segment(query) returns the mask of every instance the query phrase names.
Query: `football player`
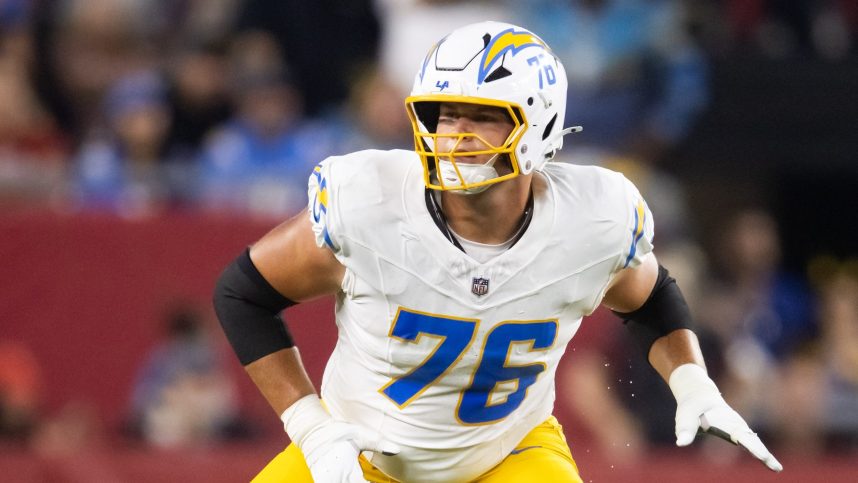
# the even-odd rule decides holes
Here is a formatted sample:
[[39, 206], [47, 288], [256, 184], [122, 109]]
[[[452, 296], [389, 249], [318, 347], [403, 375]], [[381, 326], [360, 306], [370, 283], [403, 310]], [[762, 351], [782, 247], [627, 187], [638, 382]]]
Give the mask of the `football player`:
[[[706, 372], [687, 306], [673, 279], [652, 254], [653, 218], [636, 188], [620, 174], [600, 168], [548, 162], [562, 146], [564, 135], [579, 128], [564, 128], [566, 81], [564, 68], [541, 39], [525, 29], [505, 23], [483, 22], [458, 29], [434, 45], [420, 66], [406, 106], [414, 128], [415, 151], [363, 151], [322, 161], [309, 178], [310, 211], [287, 221], [259, 240], [224, 271], [215, 292], [215, 306], [226, 334], [246, 370], [282, 420], [292, 443], [256, 477], [259, 482], [424, 481], [582, 481], [560, 427], [552, 414], [557, 363], [584, 317], [602, 304], [621, 314], [675, 395], [677, 445], [690, 445], [699, 430], [713, 432], [745, 448], [775, 472], [782, 467], [737, 413], [729, 407]], [[296, 346], [278, 315], [285, 307], [326, 294], [335, 294], [338, 341], [325, 370], [320, 397], [305, 374]]]

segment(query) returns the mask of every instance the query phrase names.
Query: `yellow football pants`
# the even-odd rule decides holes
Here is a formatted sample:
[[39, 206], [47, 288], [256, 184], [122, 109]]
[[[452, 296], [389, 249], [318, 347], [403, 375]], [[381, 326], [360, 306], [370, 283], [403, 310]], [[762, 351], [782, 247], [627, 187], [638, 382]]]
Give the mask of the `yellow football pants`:
[[[524, 482], [553, 483], [582, 483], [577, 467], [572, 456], [561, 427], [552, 415], [545, 422], [533, 429], [503, 461], [474, 481], [476, 483]], [[286, 449], [275, 457], [252, 481], [252, 483], [313, 483], [312, 477], [299, 448], [291, 443]], [[359, 460], [366, 479], [374, 483], [397, 483], [387, 476], [361, 456]]]

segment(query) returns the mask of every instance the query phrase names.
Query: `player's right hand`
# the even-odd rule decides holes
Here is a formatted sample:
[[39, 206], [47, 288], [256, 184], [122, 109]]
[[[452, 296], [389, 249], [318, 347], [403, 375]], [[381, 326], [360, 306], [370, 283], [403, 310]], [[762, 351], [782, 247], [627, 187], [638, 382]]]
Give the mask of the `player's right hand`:
[[401, 450], [397, 445], [382, 438], [380, 434], [360, 427], [354, 424], [332, 418], [324, 408], [316, 395], [308, 395], [298, 400], [281, 415], [286, 431], [292, 440], [301, 450], [315, 483], [362, 483], [366, 481], [358, 460], [361, 451], [381, 452], [386, 455], [395, 455]]
[[719, 437], [744, 448], [774, 472], [779, 472], [783, 470], [781, 463], [769, 452], [756, 433], [752, 431], [742, 417], [725, 402], [715, 384], [708, 376], [703, 367], [689, 363], [676, 368], [670, 376], [669, 385], [677, 401], [676, 426], [677, 446], [687, 446], [692, 442], [699, 430]]

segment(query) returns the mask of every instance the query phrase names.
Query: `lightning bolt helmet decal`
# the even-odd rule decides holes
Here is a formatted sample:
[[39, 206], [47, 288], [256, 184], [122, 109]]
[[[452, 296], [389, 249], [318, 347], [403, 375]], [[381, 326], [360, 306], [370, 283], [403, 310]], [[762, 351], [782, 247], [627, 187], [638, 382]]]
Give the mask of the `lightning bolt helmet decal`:
[[507, 52], [511, 52], [513, 56], [522, 50], [529, 47], [539, 47], [548, 50], [547, 46], [537, 37], [533, 33], [526, 31], [515, 31], [512, 27], [499, 33], [490, 40], [484, 51], [480, 64], [477, 83], [482, 84], [485, 79], [489, 74], [491, 69], [497, 61], [503, 57]]

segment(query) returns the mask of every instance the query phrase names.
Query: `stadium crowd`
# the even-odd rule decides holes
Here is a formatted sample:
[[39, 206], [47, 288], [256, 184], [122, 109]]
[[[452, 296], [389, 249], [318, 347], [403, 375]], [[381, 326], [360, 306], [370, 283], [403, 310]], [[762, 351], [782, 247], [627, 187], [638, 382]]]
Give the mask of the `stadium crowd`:
[[[306, 180], [314, 165], [326, 157], [365, 148], [410, 148], [413, 140], [403, 104], [414, 71], [430, 41], [454, 26], [485, 19], [511, 20], [545, 34], [570, 74], [568, 122], [585, 126], [582, 135], [568, 139], [561, 162], [603, 165], [623, 172], [640, 187], [656, 218], [656, 254], [676, 275], [697, 318], [711, 372], [733, 406], [764, 434], [772, 449], [814, 454], [858, 449], [858, 251], [834, 259], [821, 253], [798, 266], [783, 261], [785, 239], [794, 235], [763, 199], [739, 206], [710, 223], [718, 235], [704, 240], [688, 200], [687, 181], [674, 168], [683, 146], [713, 104], [712, 63], [739, 56], [854, 63], [858, 45], [858, 9], [855, 2], [832, 0], [794, 2], [690, 0], [550, 0], [489, 2], [444, 0], [319, 0], [313, 8], [301, 1], [227, 0], [0, 0], [0, 212], [40, 209], [64, 213], [97, 213], [128, 219], [144, 219], [177, 212], [282, 220], [307, 206]], [[629, 361], [641, 359], [611, 314], [597, 312], [572, 344], [558, 381], [558, 400], [574, 410], [568, 421], [585, 428], [605, 452], [635, 460], [650, 448], [673, 444], [673, 414], [639, 407], [669, 407], [670, 392], [650, 367]], [[180, 313], [171, 318], [174, 341], [155, 349], [129, 393], [129, 434], [157, 445], [188, 444], [253, 434], [237, 426], [231, 385], [195, 328], [192, 314]], [[38, 406], [38, 362], [17, 342], [0, 336], [0, 438], [49, 442], [51, 430], [68, 415], [41, 415]], [[181, 434], [181, 418], [210, 418]], [[587, 424], [609, 418], [616, 425]]]

